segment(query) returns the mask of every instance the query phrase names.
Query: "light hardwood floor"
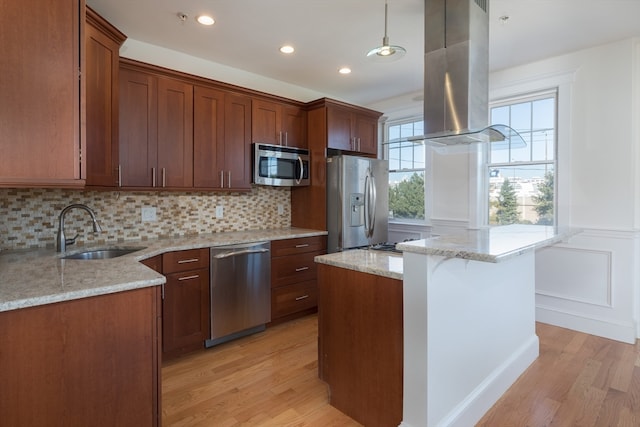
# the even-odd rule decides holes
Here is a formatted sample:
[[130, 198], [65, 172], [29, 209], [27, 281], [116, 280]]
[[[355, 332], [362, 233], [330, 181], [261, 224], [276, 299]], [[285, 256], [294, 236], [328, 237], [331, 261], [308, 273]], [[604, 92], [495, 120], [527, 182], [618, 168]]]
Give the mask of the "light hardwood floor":
[[[328, 404], [328, 389], [317, 377], [317, 317], [313, 315], [271, 328], [264, 332], [164, 363], [163, 371], [163, 426], [203, 426], [220, 427], [243, 426], [295, 427], [348, 427], [360, 425]], [[540, 338], [540, 356], [476, 426], [483, 427], [603, 426], [610, 427], [640, 427], [640, 345], [629, 345], [539, 323], [536, 330]]]

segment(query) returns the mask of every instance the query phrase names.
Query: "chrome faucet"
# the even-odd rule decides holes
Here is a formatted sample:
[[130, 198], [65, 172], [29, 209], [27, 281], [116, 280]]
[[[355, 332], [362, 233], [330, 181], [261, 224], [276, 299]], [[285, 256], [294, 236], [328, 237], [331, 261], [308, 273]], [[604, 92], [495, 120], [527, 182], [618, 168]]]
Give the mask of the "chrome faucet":
[[66, 213], [72, 209], [77, 208], [82, 209], [89, 213], [92, 219], [93, 225], [93, 229], [94, 233], [102, 232], [102, 230], [96, 219], [95, 212], [87, 206], [83, 204], [71, 204], [63, 209], [60, 214], [59, 221], [59, 227], [57, 235], [57, 252], [66, 252], [66, 246], [74, 244], [79, 234], [70, 239], [66, 239], [64, 231], [64, 220]]

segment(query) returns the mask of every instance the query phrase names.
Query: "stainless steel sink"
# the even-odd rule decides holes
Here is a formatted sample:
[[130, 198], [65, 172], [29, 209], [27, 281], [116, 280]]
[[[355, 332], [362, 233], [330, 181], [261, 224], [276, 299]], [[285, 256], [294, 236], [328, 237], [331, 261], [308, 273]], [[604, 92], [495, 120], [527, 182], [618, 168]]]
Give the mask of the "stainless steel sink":
[[86, 251], [76, 253], [64, 256], [62, 259], [96, 260], [97, 259], [109, 259], [118, 257], [141, 250], [146, 248], [144, 247], [129, 247], [125, 248], [114, 248], [94, 249]]

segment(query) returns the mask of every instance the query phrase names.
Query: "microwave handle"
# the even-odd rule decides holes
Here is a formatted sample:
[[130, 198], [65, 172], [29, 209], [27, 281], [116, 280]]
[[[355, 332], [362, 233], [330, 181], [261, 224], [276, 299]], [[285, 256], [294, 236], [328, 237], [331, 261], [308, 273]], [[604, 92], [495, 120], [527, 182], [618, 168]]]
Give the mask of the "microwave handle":
[[301, 157], [299, 155], [297, 159], [300, 165], [300, 174], [299, 178], [296, 178], [296, 184], [300, 184], [304, 176], [304, 163]]

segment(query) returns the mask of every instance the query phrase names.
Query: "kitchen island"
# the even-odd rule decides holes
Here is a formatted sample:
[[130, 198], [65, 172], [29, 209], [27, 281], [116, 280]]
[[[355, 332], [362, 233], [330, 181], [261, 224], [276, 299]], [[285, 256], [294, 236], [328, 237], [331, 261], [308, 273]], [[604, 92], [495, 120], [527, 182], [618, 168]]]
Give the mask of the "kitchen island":
[[[535, 332], [535, 249], [559, 242], [571, 235], [569, 231], [565, 232], [542, 226], [512, 225], [488, 229], [441, 233], [433, 238], [399, 244], [397, 248], [403, 251], [402, 284], [403, 374], [402, 427], [461, 426], [474, 425], [538, 355], [538, 340]], [[360, 258], [361, 264], [348, 266], [348, 255], [330, 254], [316, 258], [316, 262], [362, 272], [368, 257]], [[321, 342], [337, 330], [322, 330], [323, 304], [333, 303], [321, 299], [319, 305], [319, 333]], [[340, 322], [348, 325], [351, 320], [346, 310]], [[374, 353], [364, 353], [354, 356], [361, 359], [375, 357]], [[363, 296], [369, 291], [363, 282], [361, 289]], [[321, 297], [324, 284], [320, 279], [319, 286]], [[370, 267], [366, 271], [375, 275], [375, 269]]]

